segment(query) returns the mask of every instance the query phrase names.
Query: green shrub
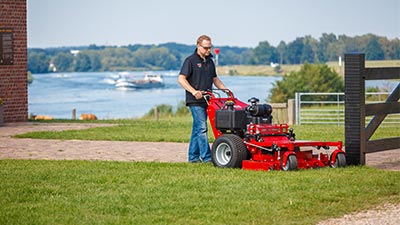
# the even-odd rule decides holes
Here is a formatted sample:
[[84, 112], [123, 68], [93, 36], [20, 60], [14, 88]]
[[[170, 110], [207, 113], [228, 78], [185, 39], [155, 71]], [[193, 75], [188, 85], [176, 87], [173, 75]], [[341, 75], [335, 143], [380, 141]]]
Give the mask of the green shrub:
[[[282, 80], [278, 81], [274, 83], [269, 97], [271, 102], [287, 102], [288, 99], [294, 98], [296, 92], [344, 92], [344, 82], [342, 78], [338, 74], [338, 73], [330, 68], [325, 64], [311, 64], [305, 63], [298, 72], [292, 71], [289, 75], [285, 75]], [[322, 100], [327, 100], [325, 99], [319, 99]]]
[[182, 101], [178, 103], [178, 105], [177, 110], [175, 115], [178, 116], [185, 116], [190, 114], [190, 112], [187, 106], [186, 105], [185, 101]]
[[29, 71], [28, 70], [27, 77], [28, 84], [32, 83], [34, 79], [31, 72]]
[[274, 72], [278, 73], [277, 74], [281, 73], [281, 66], [279, 65], [274, 67]]
[[[169, 117], [173, 116], [172, 106], [168, 104], [163, 104], [155, 106], [157, 109], [159, 117]], [[144, 117], [154, 117], [154, 108], [151, 109], [147, 112]]]
[[[370, 94], [366, 94], [365, 99], [366, 97], [366, 101], [381, 101], [385, 100], [388, 96], [387, 94], [379, 95], [381, 96], [374, 94]], [[379, 87], [375, 86], [376, 87], [367, 87], [366, 90], [367, 93], [370, 92], [370, 93], [379, 92], [389, 92], [383, 88], [385, 90], [381, 90]]]

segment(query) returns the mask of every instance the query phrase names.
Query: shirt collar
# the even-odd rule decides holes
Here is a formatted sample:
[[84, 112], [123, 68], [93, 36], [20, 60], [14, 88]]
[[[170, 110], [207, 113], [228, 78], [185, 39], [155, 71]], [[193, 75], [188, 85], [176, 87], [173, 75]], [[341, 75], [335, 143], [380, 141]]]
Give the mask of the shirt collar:
[[[198, 58], [202, 60], [202, 57], [201, 59], [200, 55], [197, 54], [197, 47], [194, 52], [198, 57]], [[213, 57], [213, 54], [212, 56], [211, 52], [209, 56], [206, 56], [206, 60], [207, 60]]]

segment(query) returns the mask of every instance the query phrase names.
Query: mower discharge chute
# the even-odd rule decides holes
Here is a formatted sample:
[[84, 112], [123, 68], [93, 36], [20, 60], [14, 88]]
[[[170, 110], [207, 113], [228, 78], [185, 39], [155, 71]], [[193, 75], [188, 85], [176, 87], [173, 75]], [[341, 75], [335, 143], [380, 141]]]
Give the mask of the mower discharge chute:
[[[212, 90], [203, 93], [208, 105], [207, 112], [214, 135], [215, 140], [212, 146], [212, 161], [215, 166], [223, 168], [240, 168], [252, 170], [290, 170], [314, 168], [328, 166], [335, 167], [342, 167], [346, 165], [345, 153], [342, 149], [342, 142], [308, 141], [296, 140], [293, 130], [286, 124], [272, 124], [272, 107], [267, 104], [259, 104], [258, 98], [251, 98], [247, 104], [235, 98], [232, 92], [228, 90]], [[221, 93], [226, 93], [228, 97], [221, 97]]]

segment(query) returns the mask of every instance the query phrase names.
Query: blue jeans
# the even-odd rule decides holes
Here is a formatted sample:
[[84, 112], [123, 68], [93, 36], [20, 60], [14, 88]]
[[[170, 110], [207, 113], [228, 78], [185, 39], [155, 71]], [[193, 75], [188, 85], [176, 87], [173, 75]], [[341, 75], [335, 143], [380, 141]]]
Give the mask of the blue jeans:
[[199, 106], [189, 106], [193, 119], [192, 132], [191, 137], [188, 154], [188, 158], [189, 162], [196, 162], [201, 160], [203, 162], [207, 162], [211, 160], [211, 152], [208, 140], [207, 130], [208, 132], [207, 123], [207, 115], [206, 111], [207, 107]]

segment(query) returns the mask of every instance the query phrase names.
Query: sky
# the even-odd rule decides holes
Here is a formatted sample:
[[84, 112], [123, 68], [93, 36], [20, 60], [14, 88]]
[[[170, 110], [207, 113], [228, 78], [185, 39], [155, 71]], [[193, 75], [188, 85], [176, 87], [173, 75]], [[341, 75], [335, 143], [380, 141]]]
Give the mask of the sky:
[[332, 33], [336, 35], [346, 35], [352, 37], [371, 33], [391, 39], [400, 38], [400, 0], [199, 0], [195, 1], [189, 0], [28, 0], [28, 6], [28, 48], [62, 47], [67, 46], [83, 46], [92, 44], [101, 45], [122, 46], [132, 44], [160, 44], [170, 42], [193, 45], [199, 35], [206, 34], [211, 37], [214, 46], [256, 47], [262, 41], [268, 41], [271, 45], [276, 46], [282, 41], [289, 42], [293, 41], [298, 37], [309, 35], [317, 39], [324, 33]]

